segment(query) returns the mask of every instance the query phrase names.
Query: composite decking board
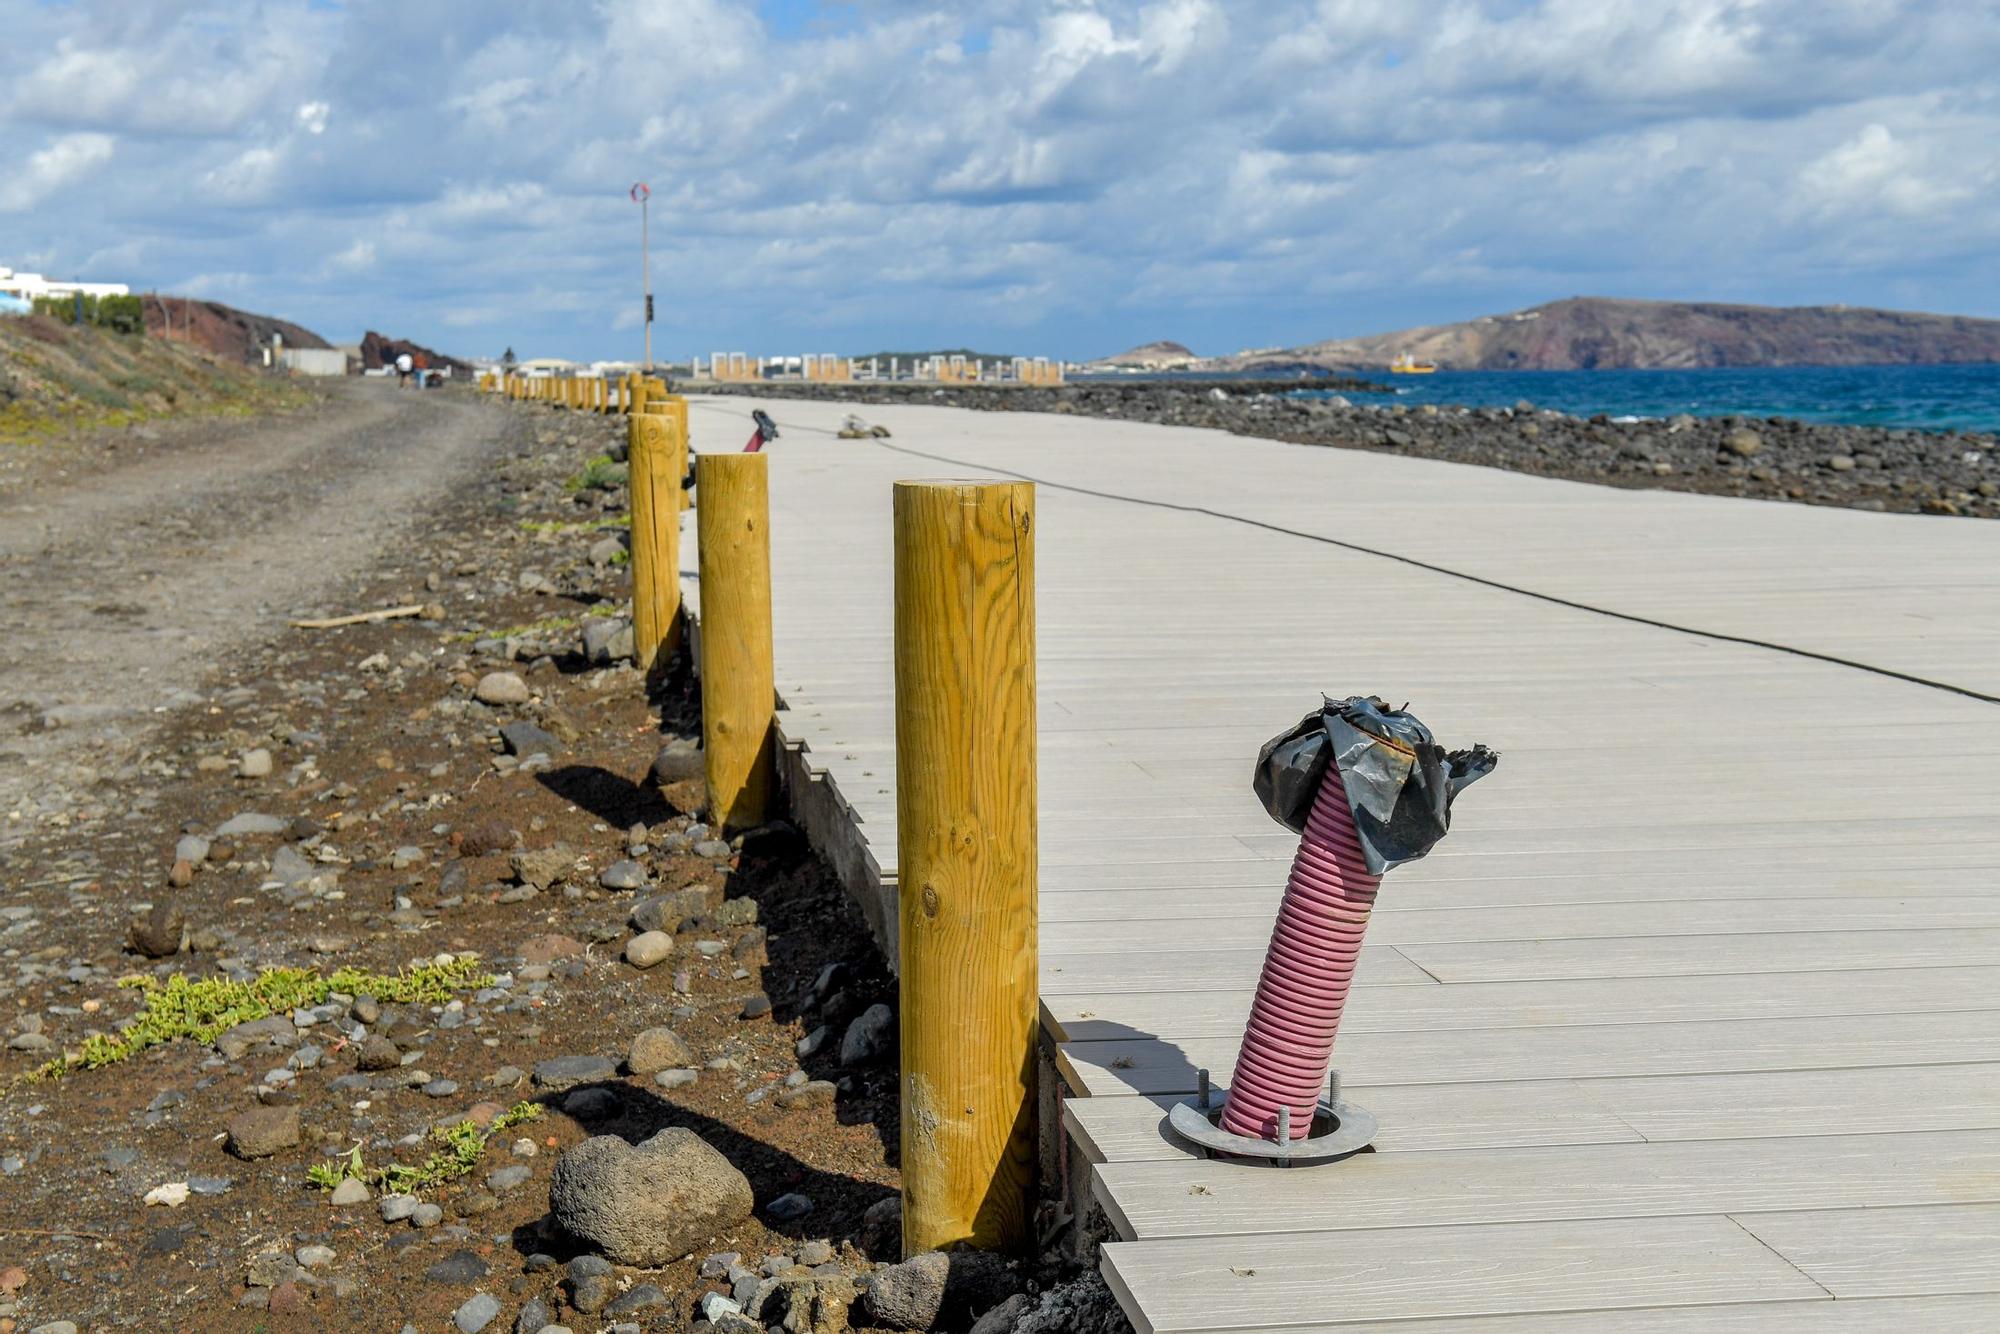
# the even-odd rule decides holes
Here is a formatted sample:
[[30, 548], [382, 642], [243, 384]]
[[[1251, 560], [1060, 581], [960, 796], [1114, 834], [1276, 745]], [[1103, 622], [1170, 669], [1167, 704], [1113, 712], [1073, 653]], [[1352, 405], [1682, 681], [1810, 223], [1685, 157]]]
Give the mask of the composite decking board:
[[1290, 1323], [1262, 1326], [1256, 1334], [1477, 1334], [1918, 1334], [1990, 1334], [2000, 1327], [2000, 1294], [1978, 1294], [1916, 1298], [1775, 1301], [1717, 1305], [1689, 1305], [1573, 1312], [1410, 1320], [1402, 1318], [1348, 1323]]
[[[1811, 932], [2000, 929], [2000, 896], [1764, 899], [1752, 897], [1518, 909], [1473, 907], [1419, 912], [1375, 911], [1366, 937], [1372, 943], [1396, 946], [1559, 939], [1582, 940], [1638, 937]], [[1149, 914], [1145, 919], [1093, 918], [1074, 920], [1043, 912], [1040, 937], [1043, 949], [1055, 953], [1123, 952], [1194, 947], [1209, 949], [1262, 948], [1269, 940], [1280, 890], [1273, 889], [1260, 900], [1239, 901], [1236, 913], [1199, 914], [1196, 925], [1175, 914]]]
[[[1433, 1179], [1406, 1182], [1411, 1201], [1448, 1195], [1446, 1163], [1495, 1155], [1673, 1149], [1629, 1140], [1722, 1131], [1716, 1152], [1783, 1154], [1838, 1117], [1844, 1079], [1890, 1108], [1874, 1150], [1922, 1175], [1951, 1176], [1943, 1128], [1978, 1122], [1996, 1036], [1987, 1013], [1989, 886], [2000, 886], [2000, 821], [1983, 822], [2000, 781], [2000, 708], [1829, 663], [1619, 621], [1220, 518], [1085, 496], [1047, 484], [1037, 494], [1044, 1007], [1061, 1047], [1067, 1077], [1106, 1095], [1173, 1082], [1192, 1056], [1226, 1073], [1295, 839], [1264, 817], [1247, 788], [1255, 748], [1302, 713], [1320, 688], [1406, 698], [1449, 745], [1482, 739], [1504, 752], [1501, 771], [1465, 798], [1451, 839], [1388, 881], [1337, 1058], [1352, 1088], [1390, 1111], [1376, 1165], [1345, 1164], [1296, 1189], [1334, 1201], [1386, 1162], [1436, 1161]], [[1486, 578], [1723, 634], [1747, 634], [2000, 692], [2000, 526], [1579, 486], [1478, 469], [1127, 423], [878, 404], [861, 410], [896, 433], [882, 444], [830, 439], [844, 404], [778, 402], [788, 435], [772, 452], [773, 558], [781, 735], [840, 797], [882, 876], [896, 869], [888, 485], [896, 478], [998, 469], [1188, 505], [1409, 553]], [[1432, 1315], [1423, 1293], [1473, 1295], [1481, 1274], [1450, 1266], [1401, 1307], [1385, 1284], [1383, 1317], [1337, 1327], [1431, 1331], [1996, 1328], [1987, 1295], [1692, 1304], [1694, 1290], [1566, 1313], [1545, 1303], [1564, 1278], [1522, 1283], [1520, 1314]], [[1808, 1192], [1793, 1159], [1751, 1157], [1710, 1188], [1693, 1171], [1671, 1174], [1693, 1217], [1721, 1216], [1732, 1189]], [[747, 401], [695, 402], [696, 448], [738, 448]], [[1646, 1171], [1633, 1159], [1596, 1194], [1632, 1204]], [[1301, 589], [1339, 588], [1341, 615], [1299, 615]], [[1430, 1135], [1498, 1146], [1547, 1139], [1543, 1149], [1416, 1150]], [[1657, 1225], [1645, 1217], [1592, 1220], [1591, 1238]], [[1860, 1159], [1823, 1169], [1874, 1191], [1877, 1179]], [[1194, 1219], [1211, 1198], [1181, 1195], [1160, 1207]], [[1522, 1181], [1513, 1204], [1547, 1203], [1547, 1185]], [[1308, 1315], [1270, 1329], [1336, 1328]]]
[[[2000, 1009], [1926, 1014], [1870, 1015], [1664, 1023], [1342, 1033], [1333, 1060], [1351, 1086], [1509, 1081], [1531, 1078], [1597, 1079], [1630, 1076], [1951, 1064], [1989, 1061], [2000, 1048]], [[1236, 1059], [1241, 1034], [1182, 1039], [1139, 1031], [1124, 1039], [1064, 1043], [1056, 1057], [1072, 1091], [1085, 1096], [1193, 1091], [1199, 1068], [1225, 1083]]]
[[1740, 1225], [1837, 1298], [2000, 1292], [2000, 1204], [1978, 1204], [1899, 1209], [1840, 1210], [1744, 1216]]
[[1816, 971], [1820, 970], [2000, 964], [2000, 929], [1964, 930], [1839, 931], [1695, 936], [1669, 936], [1411, 945], [1396, 947], [1409, 959], [1442, 982], [1457, 982], [1627, 976], [1696, 976], [1713, 973]]
[[[2000, 1129], [2000, 1063], [1979, 1064], [1492, 1083], [1348, 1087], [1347, 1095], [1377, 1115], [1383, 1125], [1374, 1146], [1380, 1152], [1633, 1141], [1735, 1139], [1944, 1130]], [[1182, 1098], [1154, 1095], [1068, 1098], [1063, 1117], [1093, 1161], [1185, 1160], [1188, 1151], [1164, 1129], [1167, 1110]]]
[[1344, 1232], [1336, 1241], [1313, 1234], [1242, 1239], [1115, 1243], [1105, 1247], [1104, 1269], [1146, 1312], [1154, 1333], [1269, 1328], [1316, 1317], [1349, 1321], [1646, 1307], [1666, 1301], [1701, 1304], [1826, 1299], [1827, 1293], [1724, 1216], [1635, 1220], [1612, 1227], [1568, 1222], [1436, 1229], [1416, 1244], [1396, 1230]]
[[[2000, 966], [1705, 976], [1698, 987], [1674, 977], [1623, 978], [1451, 984], [1447, 986], [1358, 989], [1351, 994], [1340, 1027], [1342, 1043], [1356, 1034], [1504, 1028], [1689, 1022], [1850, 1015], [1936, 1014], [1991, 1008], [2000, 1002]], [[1237, 1038], [1250, 1008], [1255, 978], [1245, 978], [1235, 987], [1150, 992], [1045, 994], [1042, 1001], [1044, 1027], [1060, 1043], [1083, 1043], [1131, 1037], [1133, 1030], [1176, 1038]]]
[[1622, 1143], [1360, 1154], [1318, 1171], [1247, 1168], [1240, 1164], [1189, 1160], [1108, 1163], [1095, 1168], [1095, 1193], [1124, 1239], [1153, 1239], [1580, 1219], [1619, 1220], [1709, 1212], [1736, 1214], [2000, 1202], [2000, 1131], [1976, 1131]]

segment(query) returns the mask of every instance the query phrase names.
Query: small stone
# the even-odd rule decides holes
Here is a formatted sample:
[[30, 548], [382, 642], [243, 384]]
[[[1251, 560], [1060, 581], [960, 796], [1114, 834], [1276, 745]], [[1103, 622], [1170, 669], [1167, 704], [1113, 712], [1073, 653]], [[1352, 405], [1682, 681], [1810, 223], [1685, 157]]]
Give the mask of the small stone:
[[486, 1177], [487, 1188], [497, 1193], [503, 1193], [520, 1187], [531, 1179], [533, 1169], [525, 1165], [512, 1165], [495, 1170]]
[[692, 1085], [698, 1081], [699, 1073], [696, 1069], [666, 1069], [655, 1075], [654, 1082], [658, 1087], [669, 1090]]
[[1854, 470], [1856, 463], [1855, 459], [1851, 456], [1843, 454], [1837, 454], [1827, 458], [1826, 465], [1830, 470], [1837, 472], [1846, 472]]
[[273, 771], [273, 757], [268, 749], [259, 747], [244, 752], [239, 761], [238, 772], [241, 777], [253, 779], [268, 777]]
[[170, 867], [167, 878], [170, 886], [176, 888], [185, 888], [192, 883], [194, 876], [193, 864], [183, 859], [177, 859]]
[[537, 1334], [554, 1324], [553, 1311], [538, 1298], [529, 1301], [517, 1315], [514, 1325], [514, 1334]]
[[453, 1096], [460, 1090], [457, 1082], [449, 1079], [440, 1078], [429, 1081], [423, 1085], [421, 1091], [427, 1096], [435, 1098], [445, 1098]]
[[130, 943], [134, 951], [148, 958], [165, 958], [177, 953], [185, 946], [187, 933], [184, 914], [178, 904], [162, 901], [154, 905], [149, 911], [133, 918], [128, 931]]
[[596, 1276], [609, 1276], [613, 1271], [613, 1265], [603, 1257], [595, 1255], [583, 1255], [572, 1259], [565, 1267], [566, 1276], [573, 1281]]
[[525, 757], [537, 753], [553, 756], [560, 754], [564, 748], [561, 741], [551, 733], [531, 722], [515, 721], [500, 726], [499, 732], [507, 754]]
[[438, 1227], [443, 1219], [443, 1210], [438, 1204], [426, 1202], [418, 1205], [411, 1215], [410, 1220], [413, 1226], [419, 1229], [428, 1229]]
[[[288, 821], [267, 814], [245, 811], [224, 822], [215, 832], [218, 839], [246, 835], [270, 835], [282, 833], [288, 828]], [[219, 848], [211, 847], [211, 856], [219, 854]]]
[[826, 1240], [813, 1240], [805, 1243], [800, 1247], [797, 1256], [798, 1263], [808, 1267], [812, 1267], [832, 1261], [835, 1253], [832, 1246]]
[[589, 1055], [573, 1055], [553, 1058], [537, 1063], [533, 1068], [533, 1080], [537, 1086], [553, 1090], [566, 1089], [578, 1084], [617, 1078], [617, 1069], [613, 1062], [601, 1056]]
[[1738, 428], [1728, 433], [1723, 442], [1725, 450], [1736, 456], [1746, 458], [1756, 455], [1762, 449], [1762, 439], [1758, 432], [1747, 428]]
[[198, 835], [188, 834], [182, 836], [175, 845], [175, 861], [188, 863], [191, 867], [200, 865], [207, 860], [210, 849], [210, 841]]
[[494, 672], [481, 677], [474, 689], [475, 698], [483, 703], [491, 705], [513, 705], [526, 703], [530, 697], [529, 689], [520, 676], [510, 672]]
[[602, 1311], [616, 1294], [616, 1283], [611, 1277], [604, 1275], [592, 1275], [573, 1281], [571, 1287], [571, 1304], [581, 1313], [594, 1315]]
[[630, 860], [621, 860], [607, 867], [598, 877], [600, 887], [616, 891], [629, 891], [641, 889], [646, 883], [646, 872], [638, 862]]
[[410, 1218], [419, 1206], [420, 1202], [416, 1197], [405, 1194], [391, 1194], [381, 1197], [378, 1203], [378, 1210], [383, 1221], [392, 1223], [404, 1221]]
[[836, 1101], [838, 1090], [834, 1082], [823, 1080], [815, 1080], [778, 1092], [775, 1100], [779, 1106], [787, 1108], [829, 1106]]
[[672, 1029], [657, 1027], [640, 1032], [633, 1040], [626, 1064], [630, 1073], [642, 1077], [654, 1075], [673, 1067], [685, 1067], [693, 1062], [693, 1054], [685, 1042]]
[[855, 1066], [877, 1059], [888, 1051], [894, 1034], [894, 1012], [885, 1004], [877, 1003], [870, 1006], [850, 1024], [841, 1042], [839, 1058], [842, 1066]]
[[341, 1182], [330, 1194], [329, 1200], [332, 1205], [344, 1207], [366, 1202], [372, 1198], [372, 1192], [364, 1183], [357, 1179], [349, 1178]]
[[490, 1294], [478, 1293], [454, 1311], [453, 1323], [462, 1334], [479, 1334], [500, 1312], [500, 1302]]
[[674, 945], [674, 938], [662, 931], [648, 931], [632, 938], [628, 941], [624, 952], [627, 962], [638, 968], [649, 969], [671, 957]]
[[401, 1052], [391, 1040], [378, 1034], [372, 1034], [359, 1044], [356, 1050], [356, 1068], [363, 1071], [383, 1071], [397, 1069], [401, 1063]]
[[321, 1269], [333, 1264], [337, 1254], [331, 1247], [314, 1244], [300, 1247], [294, 1254], [298, 1263], [307, 1270]]
[[663, 787], [680, 782], [699, 780], [704, 777], [704, 756], [693, 740], [678, 738], [667, 743], [657, 754], [651, 768], [651, 777], [654, 783]]
[[566, 844], [558, 843], [546, 849], [518, 851], [510, 859], [510, 865], [515, 878], [519, 883], [545, 889], [565, 878], [574, 866], [577, 856], [575, 850]]
[[149, 1206], [164, 1206], [170, 1208], [178, 1207], [186, 1201], [190, 1193], [190, 1185], [185, 1182], [175, 1182], [160, 1185], [148, 1191], [142, 1201]]
[[696, 842], [691, 850], [696, 857], [716, 861], [726, 861], [732, 854], [732, 850], [728, 842], [718, 839], [711, 839]]
[[461, 1249], [430, 1266], [424, 1276], [430, 1281], [444, 1284], [477, 1282], [490, 1272], [490, 1266], [473, 1251]]
[[787, 1193], [776, 1198], [767, 1205], [765, 1211], [768, 1217], [778, 1222], [791, 1222], [804, 1217], [814, 1209], [813, 1201], [805, 1195], [797, 1193]]
[[744, 1001], [740, 1010], [740, 1017], [744, 1019], [759, 1018], [771, 1014], [772, 1004], [768, 996], [760, 992], [749, 997]]
[[615, 1318], [622, 1317], [664, 1305], [668, 1301], [665, 1292], [655, 1284], [639, 1284], [603, 1307], [603, 1314]]
[[239, 1113], [229, 1121], [227, 1143], [228, 1150], [240, 1158], [251, 1159], [267, 1157], [299, 1144], [301, 1137], [299, 1108], [295, 1105], [287, 1106], [260, 1106]]

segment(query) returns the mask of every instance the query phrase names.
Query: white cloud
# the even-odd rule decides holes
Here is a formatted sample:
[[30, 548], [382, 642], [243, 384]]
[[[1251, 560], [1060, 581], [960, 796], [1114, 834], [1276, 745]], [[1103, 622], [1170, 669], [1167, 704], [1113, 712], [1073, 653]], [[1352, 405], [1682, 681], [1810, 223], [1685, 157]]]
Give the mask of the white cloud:
[[[1208, 349], [1291, 341], [1513, 307], [1574, 292], [1917, 304], [2000, 314], [2000, 92], [1994, 0], [1952, 6], [1868, 0], [1450, 0], [1423, 7], [1354, 0], [998, 0], [972, 7], [871, 0], [825, 25], [778, 33], [734, 0], [599, 0], [588, 22], [532, 5], [502, 15], [476, 0], [440, 0], [419, 25], [388, 0], [161, 6], [77, 0], [26, 9], [0, 60], [0, 145], [36, 146], [0, 177], [10, 244], [58, 269], [96, 255], [130, 269], [90, 275], [173, 289], [204, 273], [228, 275], [247, 301], [348, 337], [365, 325], [449, 331], [448, 346], [629, 352], [639, 223], [625, 188], [649, 180], [660, 346], [681, 352], [714, 344], [776, 349], [798, 329], [827, 347], [935, 339], [1077, 354], [1169, 335]], [[116, 191], [73, 189], [113, 159]]]
[[20, 213], [35, 207], [65, 188], [82, 183], [98, 168], [110, 160], [116, 141], [109, 135], [94, 133], [75, 133], [61, 136], [28, 157], [25, 163], [0, 175], [0, 213]]

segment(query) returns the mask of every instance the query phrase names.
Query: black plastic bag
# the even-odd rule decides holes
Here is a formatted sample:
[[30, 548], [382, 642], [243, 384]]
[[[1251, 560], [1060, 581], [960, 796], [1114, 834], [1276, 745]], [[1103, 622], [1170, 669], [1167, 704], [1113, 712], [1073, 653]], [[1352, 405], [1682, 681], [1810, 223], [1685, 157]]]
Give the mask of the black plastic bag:
[[1322, 707], [1261, 748], [1253, 781], [1255, 793], [1271, 816], [1295, 832], [1303, 832], [1316, 794], [1330, 764], [1337, 767], [1369, 870], [1373, 875], [1424, 856], [1448, 832], [1451, 804], [1461, 789], [1494, 770], [1499, 756], [1483, 745], [1447, 753], [1418, 718], [1377, 698], [1357, 696], [1337, 701], [1324, 699]]

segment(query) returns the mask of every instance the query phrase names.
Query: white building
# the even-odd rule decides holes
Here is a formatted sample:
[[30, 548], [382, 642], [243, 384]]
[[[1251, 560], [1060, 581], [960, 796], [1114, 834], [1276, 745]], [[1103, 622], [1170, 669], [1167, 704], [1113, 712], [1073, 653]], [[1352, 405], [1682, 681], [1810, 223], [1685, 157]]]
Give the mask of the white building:
[[105, 283], [63, 282], [48, 279], [41, 274], [20, 272], [0, 265], [0, 291], [31, 301], [39, 297], [66, 298], [79, 294], [94, 297], [130, 295], [130, 289], [126, 284]]

